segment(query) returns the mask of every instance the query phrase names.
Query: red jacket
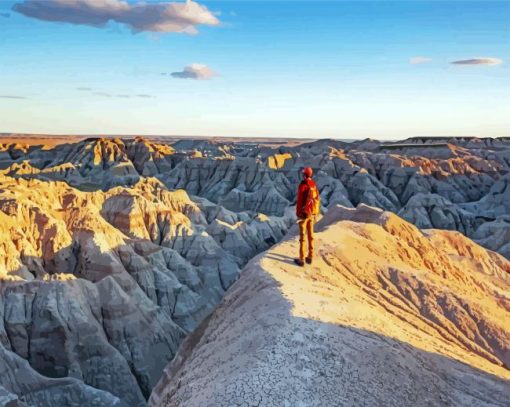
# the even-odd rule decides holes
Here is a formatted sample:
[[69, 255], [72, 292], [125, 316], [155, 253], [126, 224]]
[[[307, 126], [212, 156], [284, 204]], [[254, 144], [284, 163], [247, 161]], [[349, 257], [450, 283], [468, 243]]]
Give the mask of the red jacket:
[[304, 210], [310, 188], [311, 187], [315, 186], [315, 182], [311, 178], [307, 178], [300, 183], [298, 188], [296, 204], [296, 216], [299, 218], [306, 218], [307, 216]]

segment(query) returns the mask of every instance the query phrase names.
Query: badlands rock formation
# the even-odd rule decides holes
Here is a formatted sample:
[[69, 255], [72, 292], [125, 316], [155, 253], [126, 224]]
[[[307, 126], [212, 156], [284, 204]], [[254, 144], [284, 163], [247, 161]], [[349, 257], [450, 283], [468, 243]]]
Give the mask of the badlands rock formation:
[[[299, 169], [304, 165], [314, 167], [325, 209], [337, 203], [351, 208], [363, 203], [394, 212], [421, 227], [431, 227], [459, 231], [485, 245], [484, 231], [476, 232], [485, 223], [492, 223], [491, 229], [498, 228], [498, 236], [508, 236], [509, 225], [503, 218], [510, 213], [509, 201], [510, 139], [410, 139], [400, 143], [386, 144], [371, 140], [349, 143], [332, 140], [323, 140], [298, 145], [292, 144], [271, 145], [259, 143], [200, 140], [181, 140], [170, 145], [154, 143], [142, 138], [128, 139], [102, 139], [94, 138], [71, 144], [62, 144], [50, 147], [8, 143], [0, 145], [0, 170], [7, 176], [18, 178], [62, 181], [83, 191], [107, 190], [116, 186], [132, 186], [144, 177], [156, 177], [169, 189], [185, 189], [189, 195], [200, 197], [234, 212], [249, 211], [284, 217], [287, 208], [294, 203], [295, 185], [299, 180]], [[489, 248], [508, 254], [507, 240], [491, 241]]]
[[365, 206], [355, 209], [332, 207], [317, 226], [318, 256], [313, 265], [304, 270], [294, 265], [291, 260], [297, 249], [297, 240], [292, 236], [250, 262], [217, 309], [184, 343], [152, 394], [149, 404], [153, 406], [298, 406], [371, 405], [400, 406], [507, 406], [510, 395], [510, 262], [495, 253], [486, 250], [456, 232], [430, 230], [423, 232], [393, 214]]
[[[390, 146], [370, 139], [351, 143], [333, 140], [298, 143], [235, 142], [206, 140], [183, 140], [166, 144], [145, 139], [91, 138], [72, 143], [41, 145], [1, 141], [0, 157], [0, 404], [9, 402], [34, 406], [144, 406], [164, 367], [174, 357], [182, 340], [210, 314], [248, 261], [281, 240], [293, 222], [293, 206], [301, 166], [313, 166], [326, 217], [337, 204], [350, 208], [365, 204], [393, 212], [421, 228], [453, 229], [510, 259], [509, 141], [504, 139], [412, 139]], [[465, 329], [481, 326], [459, 339], [454, 327], [443, 321], [442, 335], [494, 364], [504, 363], [505, 338], [501, 339], [496, 326], [482, 324], [486, 314], [475, 307], [466, 311], [474, 322], [465, 318], [457, 306], [464, 293], [434, 298], [446, 307], [452, 302], [452, 317]], [[456, 234], [467, 246], [461, 257], [481, 253], [495, 265], [503, 260]], [[430, 259], [427, 270], [449, 270], [452, 254], [435, 263]], [[424, 324], [436, 329], [436, 311], [430, 299]], [[432, 348], [442, 355], [451, 351], [454, 360], [465, 360], [443, 344]], [[430, 289], [414, 287], [418, 302]], [[394, 249], [389, 245], [377, 248], [378, 256]], [[481, 262], [497, 275], [501, 268]], [[507, 298], [504, 294], [498, 300], [508, 311]], [[483, 296], [493, 283], [483, 281]], [[452, 240], [452, 253], [460, 247]], [[485, 371], [481, 363], [468, 362]]]
[[1, 386], [6, 398], [15, 395], [30, 405], [44, 406], [111, 405], [143, 406], [165, 365], [174, 355], [180, 342], [214, 307], [238, 275], [239, 269], [248, 259], [281, 239], [287, 228], [285, 219], [245, 213], [233, 213], [204, 199], [193, 202], [184, 190], [169, 191], [155, 178], [142, 178], [130, 188], [116, 187], [107, 191], [83, 192], [60, 182], [47, 182], [31, 179], [0, 177], [0, 244], [2, 251], [0, 258], [0, 357]]

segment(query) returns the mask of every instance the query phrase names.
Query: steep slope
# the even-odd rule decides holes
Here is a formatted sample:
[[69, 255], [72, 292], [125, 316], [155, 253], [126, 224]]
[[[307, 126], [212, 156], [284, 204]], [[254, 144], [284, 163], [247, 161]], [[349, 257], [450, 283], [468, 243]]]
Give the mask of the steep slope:
[[203, 199], [193, 202], [184, 191], [169, 191], [159, 180], [144, 178], [130, 188], [116, 187], [108, 191], [82, 192], [64, 183], [0, 177], [0, 359], [1, 385], [7, 396], [16, 395], [21, 401], [40, 406], [113, 405], [144, 406], [166, 363], [171, 360], [183, 338], [215, 307], [248, 259], [282, 238], [288, 226], [287, 220], [248, 213], [233, 213]]
[[292, 236], [251, 261], [213, 314], [184, 343], [153, 392], [149, 404], [153, 406], [252, 405], [260, 406], [289, 405], [323, 406], [327, 405], [506, 406], [510, 395], [510, 263], [497, 254], [484, 249], [458, 233], [432, 230], [424, 232], [390, 213], [364, 206], [354, 209], [333, 207], [317, 226], [318, 256], [313, 265], [304, 269], [293, 266], [292, 259], [297, 250], [297, 240]]

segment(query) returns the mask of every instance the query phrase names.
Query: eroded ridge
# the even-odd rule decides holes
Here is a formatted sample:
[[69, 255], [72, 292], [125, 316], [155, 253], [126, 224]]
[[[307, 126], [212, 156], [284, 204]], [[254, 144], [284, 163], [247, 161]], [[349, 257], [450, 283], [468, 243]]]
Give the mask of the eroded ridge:
[[485, 250], [457, 232], [435, 231], [423, 232], [393, 214], [361, 205], [357, 210], [334, 206], [318, 225], [317, 244], [319, 255], [313, 265], [303, 269], [292, 264], [292, 257], [297, 249], [296, 237], [289, 238], [251, 261], [215, 312], [200, 329], [189, 337], [155, 389], [149, 404], [155, 406], [238, 405], [242, 406], [305, 405], [315, 406], [334, 405], [505, 406], [510, 392], [510, 295], [510, 263], [498, 254]]

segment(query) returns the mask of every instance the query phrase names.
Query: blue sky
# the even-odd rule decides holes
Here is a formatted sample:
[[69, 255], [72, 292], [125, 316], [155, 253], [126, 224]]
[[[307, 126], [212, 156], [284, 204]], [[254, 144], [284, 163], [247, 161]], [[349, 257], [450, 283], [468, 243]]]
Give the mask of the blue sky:
[[[361, 138], [369, 137], [387, 139], [415, 136], [510, 136], [510, 2], [379, 1], [375, 2], [317, 1], [246, 1], [200, 2], [220, 23], [193, 25], [199, 33], [162, 32], [152, 29], [139, 29], [139, 23], [110, 21], [103, 27], [48, 21], [27, 16], [13, 10], [13, 6], [27, 0], [10, 1], [0, 0], [0, 132], [17, 132], [95, 134], [144, 134]], [[208, 70], [204, 75], [193, 69], [183, 76], [184, 68], [193, 64], [204, 64]], [[129, 17], [119, 17], [118, 21], [128, 21]]]

